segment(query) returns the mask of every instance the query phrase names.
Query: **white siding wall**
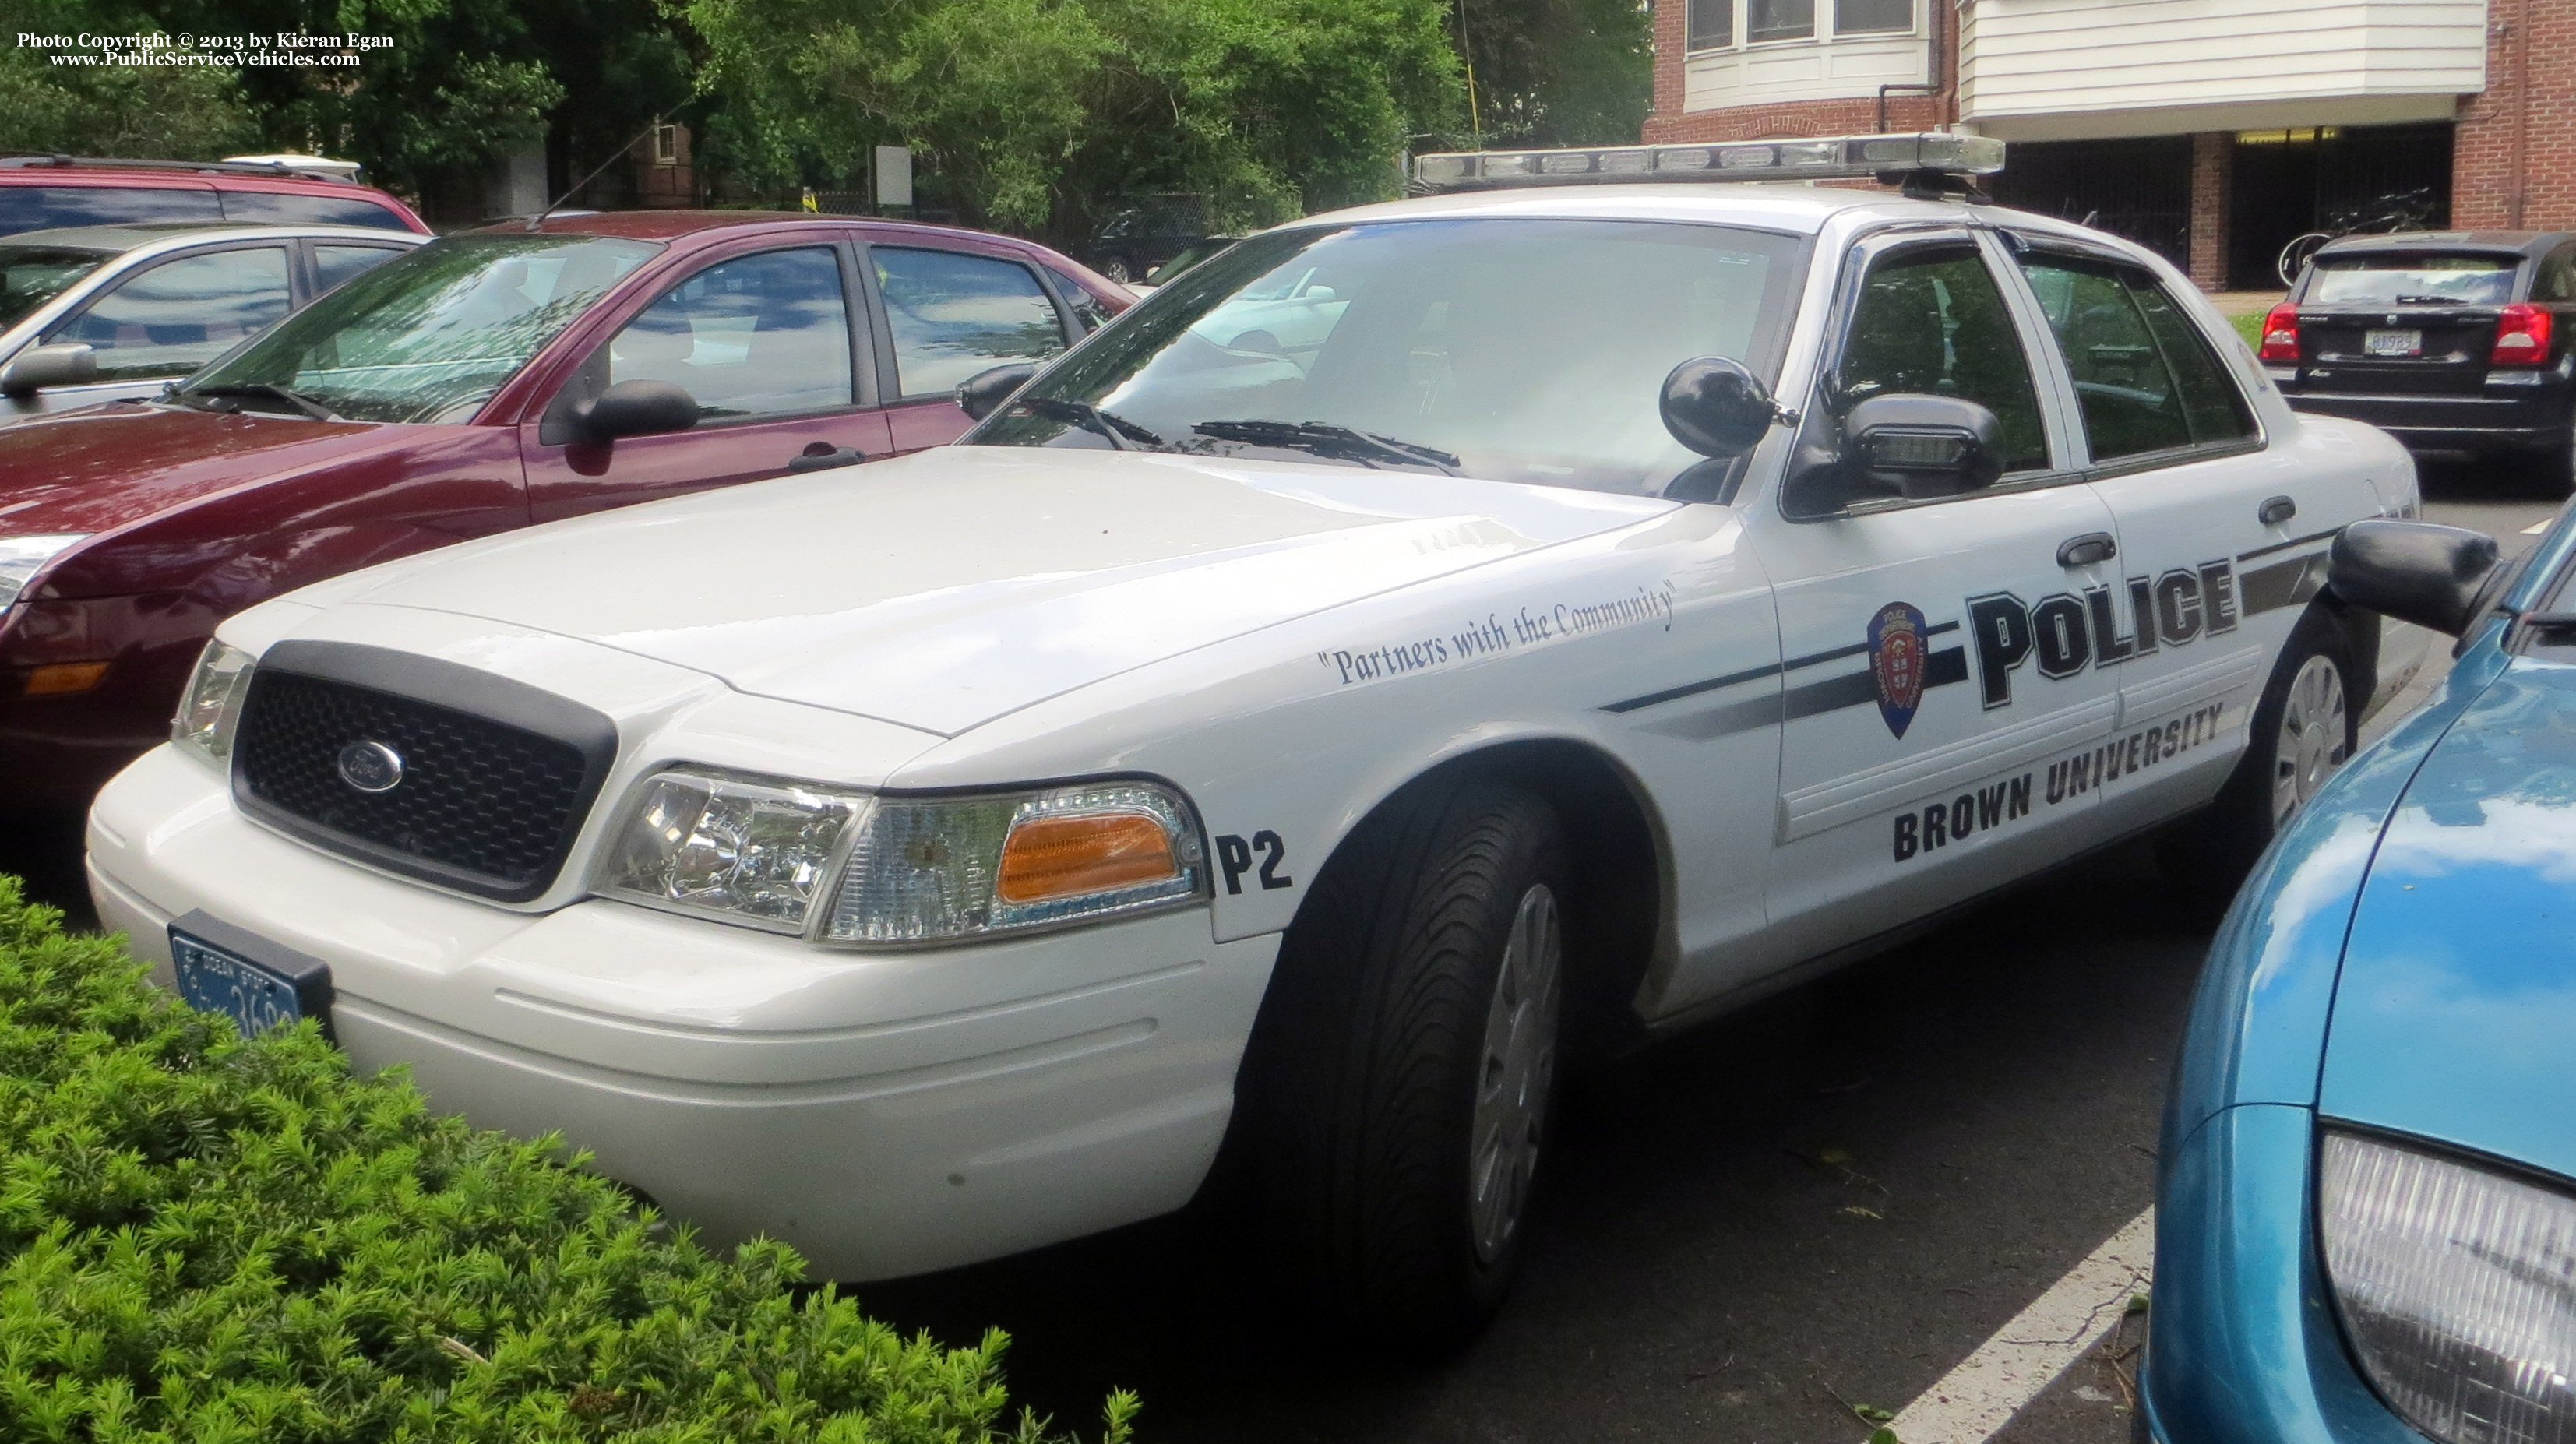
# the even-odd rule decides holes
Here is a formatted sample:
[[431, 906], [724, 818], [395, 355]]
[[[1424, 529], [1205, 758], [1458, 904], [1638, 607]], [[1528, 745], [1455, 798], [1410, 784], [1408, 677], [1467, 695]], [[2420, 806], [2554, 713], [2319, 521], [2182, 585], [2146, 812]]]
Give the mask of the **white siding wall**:
[[1919, 35], [1858, 37], [1838, 40], [1771, 43], [1689, 54], [1685, 63], [1685, 111], [1796, 101], [1875, 97], [1882, 83], [1920, 84], [1929, 82], [1929, 41]]
[[2451, 114], [2453, 98], [2485, 86], [2485, 0], [1970, 0], [1961, 7], [1960, 95], [1963, 117], [1989, 133], [2015, 138], [2072, 137], [2434, 118]]

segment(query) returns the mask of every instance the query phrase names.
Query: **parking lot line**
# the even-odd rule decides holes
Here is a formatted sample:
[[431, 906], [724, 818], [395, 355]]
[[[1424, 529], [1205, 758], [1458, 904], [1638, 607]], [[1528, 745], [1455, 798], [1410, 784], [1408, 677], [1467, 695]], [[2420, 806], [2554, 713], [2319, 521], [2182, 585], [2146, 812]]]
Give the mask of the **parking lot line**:
[[2137, 1216], [2073, 1268], [1934, 1385], [1899, 1412], [1888, 1427], [1902, 1444], [1979, 1444], [2004, 1428], [2012, 1416], [2094, 1346], [2122, 1315], [2131, 1297], [2146, 1290], [2152, 1273], [2153, 1208]]

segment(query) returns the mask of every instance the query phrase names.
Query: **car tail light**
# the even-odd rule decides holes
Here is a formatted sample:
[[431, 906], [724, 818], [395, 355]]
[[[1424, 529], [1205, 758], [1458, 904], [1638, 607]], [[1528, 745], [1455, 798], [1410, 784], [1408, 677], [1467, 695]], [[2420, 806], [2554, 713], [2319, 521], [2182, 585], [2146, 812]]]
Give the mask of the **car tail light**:
[[2550, 352], [2554, 319], [2552, 313], [2532, 304], [2517, 302], [2499, 308], [2497, 331], [2490, 358], [2490, 365], [2536, 365], [2547, 361]]
[[2265, 318], [2258, 357], [2265, 362], [2281, 361], [2294, 362], [2301, 360], [2296, 307], [2288, 302], [2273, 308]]

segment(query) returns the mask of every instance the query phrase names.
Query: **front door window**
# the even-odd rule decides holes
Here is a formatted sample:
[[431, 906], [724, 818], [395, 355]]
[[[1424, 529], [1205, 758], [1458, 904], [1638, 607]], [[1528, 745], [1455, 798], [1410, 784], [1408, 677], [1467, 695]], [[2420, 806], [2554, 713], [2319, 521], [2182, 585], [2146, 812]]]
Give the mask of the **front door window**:
[[282, 247], [259, 247], [182, 257], [156, 265], [124, 281], [44, 338], [48, 342], [84, 343], [96, 351], [102, 380], [129, 380], [186, 375], [286, 314], [291, 305], [287, 251]]

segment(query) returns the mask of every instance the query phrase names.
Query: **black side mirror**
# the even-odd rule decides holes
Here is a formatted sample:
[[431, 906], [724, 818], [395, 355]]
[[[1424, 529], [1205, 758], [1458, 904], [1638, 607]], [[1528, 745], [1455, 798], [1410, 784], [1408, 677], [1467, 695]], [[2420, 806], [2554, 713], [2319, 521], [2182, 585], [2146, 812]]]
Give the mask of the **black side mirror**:
[[2457, 637], [2471, 627], [2486, 604], [2485, 584], [2499, 566], [2499, 546], [2490, 536], [2464, 529], [2411, 521], [2369, 520], [2352, 523], [2339, 534], [2330, 549], [2327, 588], [2350, 604]]
[[1779, 410], [1764, 384], [1739, 362], [1725, 357], [1703, 357], [1681, 362], [1667, 376], [1661, 388], [1660, 413], [1667, 430], [1686, 447], [1709, 458], [1734, 458], [1752, 450], [1779, 417]]
[[1999, 419], [1987, 406], [1957, 397], [1912, 394], [1874, 396], [1853, 406], [1844, 419], [1846, 461], [1860, 473], [1910, 500], [1954, 496], [1992, 485], [2003, 469]]
[[972, 420], [980, 421], [999, 408], [1039, 370], [1035, 363], [1019, 362], [999, 365], [977, 373], [958, 385], [954, 391], [956, 403]]
[[573, 408], [568, 416], [579, 438], [596, 443], [623, 437], [677, 432], [693, 428], [701, 418], [701, 407], [684, 388], [669, 382], [639, 379], [616, 383], [596, 397]]
[[94, 347], [85, 343], [54, 343], [27, 348], [0, 370], [0, 394], [21, 398], [52, 387], [88, 384], [99, 380], [99, 367]]

